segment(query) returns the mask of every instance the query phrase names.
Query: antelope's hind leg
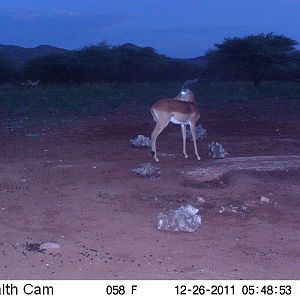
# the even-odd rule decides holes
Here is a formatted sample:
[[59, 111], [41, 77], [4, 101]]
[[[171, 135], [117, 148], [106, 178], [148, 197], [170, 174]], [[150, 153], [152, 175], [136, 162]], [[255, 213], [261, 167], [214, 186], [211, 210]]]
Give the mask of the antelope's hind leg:
[[165, 123], [157, 122], [155, 127], [151, 135], [151, 149], [152, 149], [151, 153], [155, 161], [158, 162], [159, 160], [157, 156], [156, 145], [156, 141], [158, 136], [168, 124], [170, 122], [163, 122]]

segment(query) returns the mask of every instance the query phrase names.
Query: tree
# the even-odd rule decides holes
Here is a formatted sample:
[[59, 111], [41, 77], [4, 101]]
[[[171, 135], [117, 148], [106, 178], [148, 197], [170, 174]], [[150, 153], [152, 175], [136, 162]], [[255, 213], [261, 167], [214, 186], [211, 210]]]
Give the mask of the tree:
[[217, 68], [222, 70], [225, 79], [230, 79], [235, 81], [246, 76], [246, 77], [251, 79], [256, 87], [259, 86], [267, 71], [276, 66], [285, 66], [293, 61], [293, 55], [297, 41], [294, 40], [283, 35], [276, 35], [272, 33], [263, 34], [256, 35], [250, 35], [243, 38], [227, 38], [220, 44], [215, 44], [215, 49], [209, 49], [207, 53], [208, 61], [208, 68], [215, 69]]
[[43, 82], [66, 82], [81, 81], [82, 75], [82, 71], [76, 58], [73, 54], [56, 54], [52, 55], [48, 55], [35, 58], [27, 62], [24, 67], [24, 79], [40, 80]]
[[142, 81], [165, 80], [165, 73], [166, 69], [167, 59], [162, 55], [157, 54], [153, 48], [149, 47], [140, 48], [140, 47], [135, 48], [121, 47], [123, 46], [114, 48], [114, 53], [115, 61], [117, 65], [117, 70], [116, 79], [122, 81]]
[[300, 51], [296, 51], [294, 56], [295, 60], [295, 79], [298, 81], [300, 81]]
[[89, 46], [90, 47], [85, 47], [77, 52], [77, 59], [84, 75], [82, 79], [84, 81], [92, 81], [96, 82], [103, 81], [110, 81], [114, 79], [115, 72], [116, 66], [113, 55], [111, 46], [104, 42], [97, 45]]
[[0, 57], [0, 82], [6, 82], [11, 81], [15, 79], [17, 75], [17, 69], [14, 62], [7, 59], [3, 57]]

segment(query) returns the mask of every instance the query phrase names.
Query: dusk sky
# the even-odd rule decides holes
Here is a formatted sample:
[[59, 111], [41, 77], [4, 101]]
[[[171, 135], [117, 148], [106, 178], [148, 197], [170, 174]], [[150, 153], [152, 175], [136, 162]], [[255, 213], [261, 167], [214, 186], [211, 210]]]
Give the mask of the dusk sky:
[[286, 35], [300, 41], [300, 0], [146, 0], [0, 0], [0, 44], [12, 44], [27, 47], [34, 47], [41, 44], [48, 44], [69, 49], [76, 49], [84, 46], [106, 41], [110, 44], [117, 45], [128, 42], [143, 46], [150, 46], [156, 49], [159, 53], [174, 57], [188, 58], [201, 55], [216, 42], [220, 42], [226, 37], [243, 36], [254, 33], [269, 32]]

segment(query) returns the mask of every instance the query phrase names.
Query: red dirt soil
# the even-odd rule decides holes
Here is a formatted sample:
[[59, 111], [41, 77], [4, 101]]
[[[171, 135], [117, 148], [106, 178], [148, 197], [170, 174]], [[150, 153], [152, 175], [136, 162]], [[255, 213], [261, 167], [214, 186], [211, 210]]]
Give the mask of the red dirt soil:
[[[182, 153], [181, 131], [179, 126], [169, 125], [158, 138], [157, 146], [160, 163], [152, 162], [149, 149], [135, 149], [129, 143], [129, 139], [141, 134], [150, 135], [154, 126], [148, 107], [128, 107], [108, 116], [59, 120], [53, 117], [46, 120], [16, 119], [13, 125], [8, 122], [1, 124], [0, 167], [0, 279], [300, 279], [300, 170], [268, 172], [234, 171], [213, 182], [200, 183], [186, 179], [184, 173], [203, 164], [207, 165], [213, 160], [207, 156], [207, 144], [211, 141], [220, 142], [232, 157], [270, 155], [300, 155], [300, 101], [274, 99], [261, 103], [253, 102], [248, 104], [219, 106], [210, 105], [202, 109], [201, 123], [208, 131], [207, 139], [198, 143], [202, 161], [197, 161], [192, 151], [192, 142], [187, 144], [190, 159], [184, 159]], [[159, 231], [156, 226], [158, 212], [176, 208], [188, 202], [199, 209], [203, 222], [195, 233], [176, 233]], [[132, 169], [148, 161], [161, 167], [161, 176], [156, 179], [143, 178], [133, 173]], [[35, 252], [26, 250], [25, 243], [41, 243], [51, 241], [58, 243], [61, 248]], [[220, 207], [247, 205], [246, 212], [230, 213], [219, 213]], [[261, 195], [270, 198], [270, 203], [260, 202]], [[37, 137], [25, 136], [29, 133], [40, 133]], [[197, 197], [205, 198], [204, 203], [198, 201]]]

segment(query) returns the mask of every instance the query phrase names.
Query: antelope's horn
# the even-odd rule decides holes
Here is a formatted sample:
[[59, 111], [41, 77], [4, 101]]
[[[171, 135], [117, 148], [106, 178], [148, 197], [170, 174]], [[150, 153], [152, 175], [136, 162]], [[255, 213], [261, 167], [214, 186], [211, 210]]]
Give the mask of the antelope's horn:
[[185, 81], [183, 84], [183, 88], [187, 88], [189, 85], [199, 82], [199, 78], [195, 78], [195, 79]]

